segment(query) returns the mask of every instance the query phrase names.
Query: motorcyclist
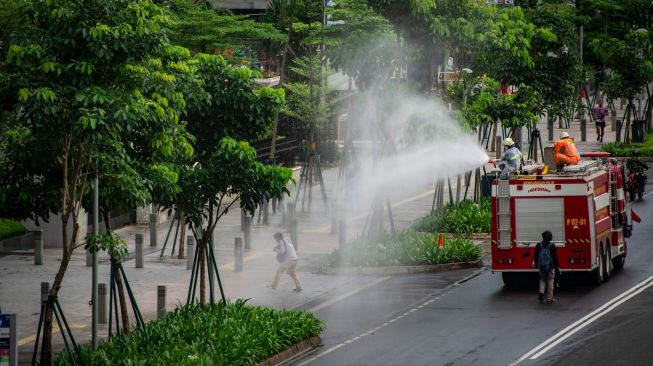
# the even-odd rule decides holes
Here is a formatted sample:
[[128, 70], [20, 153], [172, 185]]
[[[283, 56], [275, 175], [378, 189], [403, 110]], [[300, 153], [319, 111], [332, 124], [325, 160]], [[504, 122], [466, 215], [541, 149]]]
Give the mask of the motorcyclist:
[[648, 170], [648, 165], [642, 161], [641, 162], [640, 156], [640, 152], [637, 148], [632, 152], [632, 156], [627, 160], [626, 165], [627, 168], [629, 173], [641, 173], [645, 170]]

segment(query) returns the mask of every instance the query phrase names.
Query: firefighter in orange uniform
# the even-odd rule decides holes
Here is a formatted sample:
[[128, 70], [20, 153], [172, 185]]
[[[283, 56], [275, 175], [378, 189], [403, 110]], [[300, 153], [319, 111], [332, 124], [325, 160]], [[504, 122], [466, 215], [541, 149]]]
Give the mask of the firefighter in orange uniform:
[[580, 156], [573, 140], [566, 131], [560, 134], [560, 140], [555, 143], [554, 148], [554, 160], [559, 169], [560, 168], [566, 165], [576, 165], [580, 160]]

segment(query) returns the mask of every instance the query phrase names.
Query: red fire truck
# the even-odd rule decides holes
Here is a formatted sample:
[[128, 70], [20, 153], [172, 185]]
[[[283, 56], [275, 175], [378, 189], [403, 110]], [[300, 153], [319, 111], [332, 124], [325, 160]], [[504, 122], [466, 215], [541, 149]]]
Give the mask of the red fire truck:
[[[541, 239], [541, 233], [548, 229], [553, 235], [553, 242], [556, 246], [561, 272], [591, 272], [591, 279], [597, 285], [607, 280], [614, 270], [623, 269], [627, 252], [626, 238], [630, 236], [632, 225], [628, 224], [627, 207], [624, 191], [624, 167], [615, 159], [582, 159], [578, 165], [566, 166], [562, 171], [551, 174], [542, 174], [542, 166], [532, 165], [524, 166], [520, 175], [515, 175], [507, 179], [494, 179], [492, 186], [492, 229], [491, 236], [492, 272], [502, 272], [504, 284], [508, 287], [523, 285], [532, 277], [529, 273], [536, 273], [534, 266], [534, 247]], [[600, 156], [605, 153], [597, 153], [592, 156]]]

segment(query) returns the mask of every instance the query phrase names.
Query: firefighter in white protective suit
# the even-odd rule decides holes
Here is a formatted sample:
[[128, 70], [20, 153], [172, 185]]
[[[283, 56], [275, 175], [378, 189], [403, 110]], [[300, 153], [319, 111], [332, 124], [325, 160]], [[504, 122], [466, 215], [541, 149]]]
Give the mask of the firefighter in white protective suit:
[[509, 175], [519, 169], [521, 165], [522, 158], [522, 154], [515, 144], [512, 138], [504, 138], [503, 144], [506, 150], [500, 159], [493, 159], [489, 161], [496, 164], [497, 164], [501, 170], [499, 177], [501, 179], [508, 179]]

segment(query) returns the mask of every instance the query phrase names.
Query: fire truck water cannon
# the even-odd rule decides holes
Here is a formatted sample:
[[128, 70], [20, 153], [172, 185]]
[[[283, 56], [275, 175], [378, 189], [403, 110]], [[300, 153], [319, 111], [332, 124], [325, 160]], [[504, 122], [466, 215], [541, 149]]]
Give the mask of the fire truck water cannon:
[[501, 272], [506, 287], [521, 284], [531, 278], [535, 281], [537, 270], [534, 266], [534, 247], [542, 239], [541, 233], [547, 230], [553, 234], [552, 242], [556, 245], [561, 273], [586, 272], [595, 284], [603, 283], [613, 272], [624, 267], [627, 250], [627, 239], [633, 230], [627, 216], [628, 204], [624, 190], [624, 166], [606, 152], [585, 152], [577, 165], [568, 165], [557, 171], [542, 164], [528, 163], [523, 166], [519, 174], [512, 175], [507, 179], [495, 179], [492, 184], [492, 221], [491, 238], [492, 272]]

